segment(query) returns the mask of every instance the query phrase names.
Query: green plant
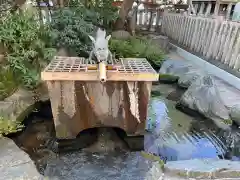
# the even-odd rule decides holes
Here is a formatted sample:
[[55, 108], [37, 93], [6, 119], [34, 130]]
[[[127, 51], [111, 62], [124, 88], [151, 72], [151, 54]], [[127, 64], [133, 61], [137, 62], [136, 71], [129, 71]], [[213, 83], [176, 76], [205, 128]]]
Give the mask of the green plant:
[[14, 120], [12, 120], [12, 117], [4, 116], [0, 115], [0, 138], [2, 135], [6, 135], [11, 133], [15, 133], [22, 130], [24, 126], [21, 123], [21, 122]]
[[117, 19], [119, 16], [117, 7], [112, 6], [112, 2], [113, 4], [114, 0], [90, 0], [86, 1], [78, 0], [70, 0], [68, 6], [82, 8], [85, 10], [81, 9], [81, 11], [85, 11], [84, 14], [89, 13], [86, 15], [90, 15], [88, 19], [84, 19], [96, 25], [99, 25], [103, 27], [108, 31], [109, 30], [111, 30], [113, 24]]
[[119, 16], [118, 12], [118, 8], [111, 5], [115, 1], [113, 0], [90, 0], [92, 1], [88, 1], [88, 6], [87, 6], [92, 12], [96, 12], [96, 16], [95, 20], [98, 20], [93, 23], [98, 24], [105, 28], [107, 30], [111, 30], [113, 26], [113, 24], [117, 19]]
[[15, 78], [24, 86], [30, 89], [34, 89], [40, 82], [39, 75], [40, 72], [46, 65], [53, 56], [55, 52], [55, 49], [51, 48], [51, 36], [49, 36], [49, 31], [48, 27], [39, 25], [32, 13], [26, 12], [20, 12], [8, 15], [8, 17], [0, 22], [0, 44], [2, 44], [6, 50], [5, 54], [6, 63], [5, 65], [9, 66], [14, 73]]
[[93, 34], [96, 30], [98, 25], [105, 28], [107, 31], [111, 31], [112, 24], [117, 19], [118, 15], [118, 9], [112, 6], [113, 0], [109, 0], [105, 1], [101, 0], [93, 1], [89, 1], [85, 2], [78, 0], [71, 0], [68, 7], [63, 8], [55, 10], [52, 14], [52, 19], [51, 25], [52, 33], [51, 33], [54, 40], [54, 45], [58, 48], [65, 48], [70, 55], [76, 55], [80, 56], [87, 57], [92, 47], [92, 43], [88, 36]]
[[17, 84], [15, 80], [13, 72], [8, 68], [6, 67], [1, 67], [0, 70], [0, 100], [2, 100], [12, 94], [17, 88]]
[[116, 58], [120, 58], [122, 57], [127, 58], [125, 57], [142, 58], [146, 58], [154, 68], [155, 69], [159, 69], [163, 60], [164, 60], [164, 54], [159, 47], [151, 42], [151, 41], [144, 38], [138, 38], [140, 37], [134, 38], [136, 37], [132, 37], [128, 40], [120, 40], [112, 39], [110, 42], [109, 47], [111, 52], [115, 54]]
[[158, 161], [160, 165], [161, 169], [163, 169], [165, 164], [163, 160], [158, 156], [152, 154], [142, 151], [141, 152], [142, 157], [146, 158], [146, 159], [154, 161]]

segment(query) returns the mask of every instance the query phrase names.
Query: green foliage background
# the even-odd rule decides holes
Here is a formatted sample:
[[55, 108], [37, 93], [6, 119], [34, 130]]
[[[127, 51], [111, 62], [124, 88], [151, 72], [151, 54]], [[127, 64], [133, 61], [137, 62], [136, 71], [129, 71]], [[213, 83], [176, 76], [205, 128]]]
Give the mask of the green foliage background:
[[93, 35], [96, 30], [98, 26], [104, 27], [108, 32], [111, 31], [111, 27], [113, 22], [117, 19], [118, 15], [117, 8], [111, 6], [112, 0], [100, 1], [89, 1], [86, 3], [82, 1], [77, 1], [71, 0], [69, 6], [70, 7], [66, 7], [55, 10], [52, 15], [52, 21], [50, 24], [52, 31], [51, 35], [53, 38], [55, 47], [59, 49], [64, 47], [69, 53], [71, 55], [76, 55], [86, 57], [88, 57], [88, 55], [91, 50], [92, 43], [87, 35]]
[[51, 38], [48, 27], [39, 25], [34, 17], [32, 13], [24, 12], [20, 12], [11, 14], [5, 19], [0, 19], [0, 44], [2, 44], [5, 50], [4, 54], [6, 60], [4, 66], [11, 68], [14, 74], [15, 79], [22, 85], [27, 88], [33, 89], [39, 84], [40, 80], [40, 72], [49, 62], [52, 58], [55, 53], [55, 49], [51, 47]]

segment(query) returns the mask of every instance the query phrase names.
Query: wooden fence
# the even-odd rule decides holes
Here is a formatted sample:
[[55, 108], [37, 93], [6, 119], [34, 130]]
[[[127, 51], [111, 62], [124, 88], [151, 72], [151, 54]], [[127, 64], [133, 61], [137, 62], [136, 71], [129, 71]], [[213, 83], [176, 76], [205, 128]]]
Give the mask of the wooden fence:
[[228, 21], [222, 21], [215, 19], [197, 17], [185, 16], [177, 14], [172, 14], [168, 13], [162, 17], [162, 21], [161, 30], [163, 34], [176, 41], [180, 45], [182, 45], [191, 51], [199, 53], [207, 59], [213, 59], [221, 62], [227, 65], [231, 68], [235, 69], [239, 71], [240, 67], [240, 23], [236, 22]]

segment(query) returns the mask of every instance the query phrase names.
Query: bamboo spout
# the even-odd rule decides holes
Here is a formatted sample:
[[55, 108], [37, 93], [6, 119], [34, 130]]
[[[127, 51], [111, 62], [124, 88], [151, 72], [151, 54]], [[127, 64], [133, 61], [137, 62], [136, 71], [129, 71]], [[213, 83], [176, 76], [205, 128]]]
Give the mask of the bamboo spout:
[[103, 60], [103, 62], [100, 62], [99, 65], [99, 78], [100, 82], [103, 82], [101, 83], [106, 82], [106, 64]]

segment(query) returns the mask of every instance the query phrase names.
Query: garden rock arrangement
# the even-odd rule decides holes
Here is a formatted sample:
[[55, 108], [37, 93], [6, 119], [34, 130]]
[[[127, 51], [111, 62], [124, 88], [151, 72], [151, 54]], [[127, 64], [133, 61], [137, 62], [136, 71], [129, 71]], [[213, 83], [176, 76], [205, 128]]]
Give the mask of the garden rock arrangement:
[[177, 105], [181, 107], [185, 107], [195, 111], [212, 120], [221, 128], [228, 129], [230, 124], [234, 121], [238, 124], [240, 119], [238, 115], [240, 111], [240, 91], [229, 85], [225, 82], [199, 68], [195, 65], [187, 61], [177, 60], [166, 60], [163, 64], [159, 72], [160, 76], [159, 78], [160, 82], [175, 83], [177, 82], [178, 86], [187, 90], [181, 97]]

